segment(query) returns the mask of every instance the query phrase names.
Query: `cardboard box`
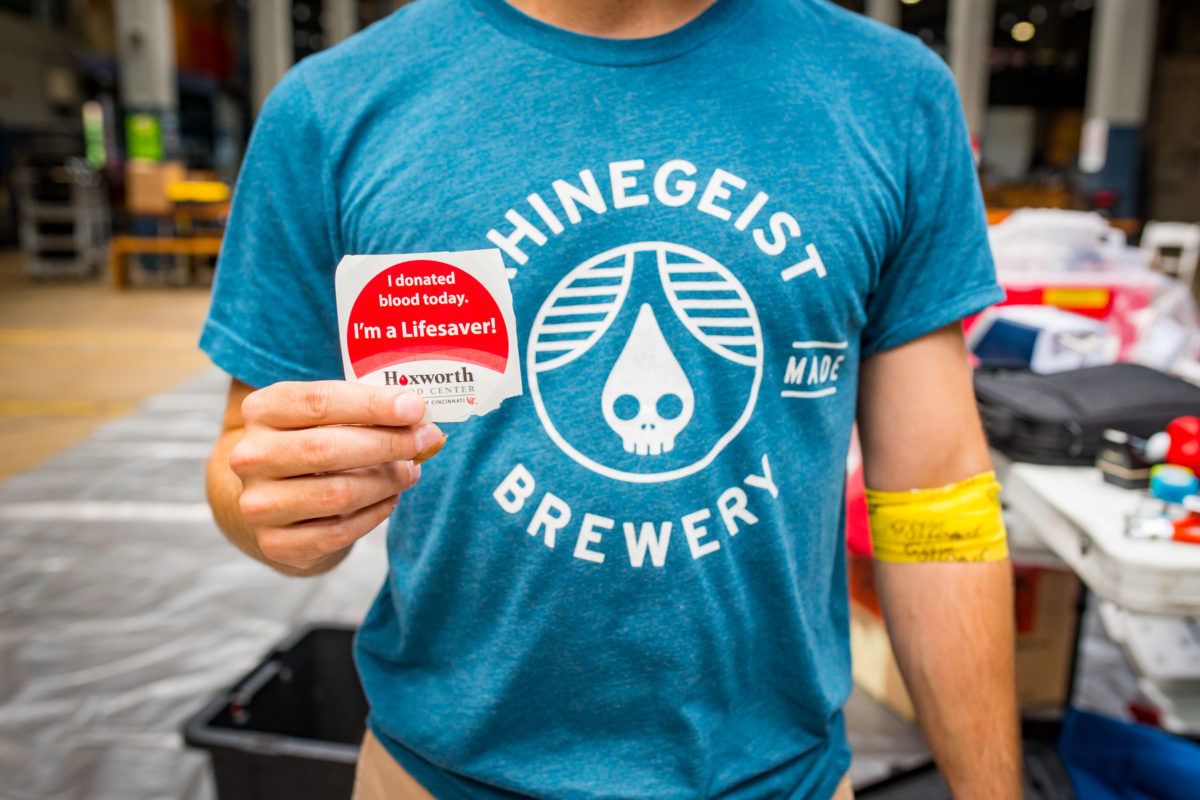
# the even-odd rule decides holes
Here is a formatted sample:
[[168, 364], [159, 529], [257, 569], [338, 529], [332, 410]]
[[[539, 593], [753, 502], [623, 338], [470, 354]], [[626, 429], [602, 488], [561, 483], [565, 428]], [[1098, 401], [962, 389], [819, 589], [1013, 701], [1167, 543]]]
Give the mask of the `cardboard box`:
[[172, 183], [184, 180], [186, 176], [186, 170], [183, 164], [178, 162], [165, 162], [161, 163], [134, 159], [126, 163], [126, 206], [130, 214], [137, 215], [156, 216], [169, 214], [173, 206], [167, 195], [167, 187]]
[[[1015, 565], [1016, 663], [1017, 697], [1022, 710], [1061, 705], [1065, 702], [1074, 641], [1079, 583], [1073, 572], [1036, 566]], [[915, 711], [901, 676], [882, 617], [874, 582], [874, 562], [868, 557], [850, 554], [848, 560], [850, 583], [850, 634], [854, 681], [865, 692], [906, 719], [915, 719]]]

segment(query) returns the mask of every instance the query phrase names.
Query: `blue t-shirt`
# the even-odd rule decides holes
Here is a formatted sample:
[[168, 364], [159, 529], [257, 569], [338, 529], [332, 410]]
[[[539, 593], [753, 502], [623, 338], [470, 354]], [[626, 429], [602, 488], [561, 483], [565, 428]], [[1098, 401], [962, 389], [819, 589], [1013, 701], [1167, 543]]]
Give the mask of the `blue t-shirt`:
[[332, 275], [340, 256], [500, 247], [509, 268], [526, 391], [486, 417], [445, 427], [449, 440], [393, 514], [388, 535], [390, 573], [357, 638], [356, 653], [376, 735], [403, 765], [439, 798], [828, 798], [850, 761], [840, 712], [850, 690], [846, 578], [843, 552], [844, 476], [861, 360], [980, 310], [1000, 297], [987, 247], [983, 208], [954, 84], [941, 60], [915, 39], [819, 0], [721, 0], [693, 22], [667, 35], [645, 40], [604, 40], [547, 27], [497, 0], [422, 0], [293, 69], [262, 108], [242, 171], [202, 345], [218, 365], [248, 384], [341, 377]]

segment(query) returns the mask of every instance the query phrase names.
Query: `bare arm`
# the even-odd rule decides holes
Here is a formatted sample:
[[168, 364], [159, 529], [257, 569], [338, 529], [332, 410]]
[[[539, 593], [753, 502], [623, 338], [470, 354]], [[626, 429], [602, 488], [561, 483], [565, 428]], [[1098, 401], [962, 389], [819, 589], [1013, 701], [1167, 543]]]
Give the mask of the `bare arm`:
[[385, 520], [395, 506], [401, 493], [414, 485], [420, 476], [419, 462], [436, 453], [444, 438], [435, 425], [419, 424], [425, 408], [419, 396], [396, 388], [367, 386], [336, 381], [279, 383], [257, 391], [235, 379], [231, 385], [222, 431], [208, 462], [206, 481], [209, 502], [221, 531], [242, 551], [288, 575], [312, 575], [327, 571], [341, 562], [356, 541]]
[[[1020, 797], [1019, 727], [1015, 696], [1013, 599], [1010, 563], [1005, 561], [980, 563], [876, 563], [880, 596], [896, 657], [926, 737], [955, 798], [959, 800], [1009, 800]], [[893, 491], [944, 486], [992, 468], [975, 406], [966, 354], [959, 326], [953, 325], [892, 350], [876, 354], [864, 361], [860, 385], [859, 420], [866, 483], [872, 489]]]

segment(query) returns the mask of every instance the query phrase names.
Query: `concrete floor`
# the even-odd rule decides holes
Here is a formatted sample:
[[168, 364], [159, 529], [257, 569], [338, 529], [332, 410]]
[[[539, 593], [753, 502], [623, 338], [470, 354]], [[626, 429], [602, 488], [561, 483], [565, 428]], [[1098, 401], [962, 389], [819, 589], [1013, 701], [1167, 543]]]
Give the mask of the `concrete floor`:
[[21, 258], [18, 252], [0, 250], [0, 480], [25, 470], [87, 435], [105, 421], [132, 411], [142, 400], [167, 389], [202, 370], [208, 362], [195, 345], [208, 303], [208, 289], [196, 287], [139, 288], [117, 291], [101, 281], [33, 281], [23, 276]]

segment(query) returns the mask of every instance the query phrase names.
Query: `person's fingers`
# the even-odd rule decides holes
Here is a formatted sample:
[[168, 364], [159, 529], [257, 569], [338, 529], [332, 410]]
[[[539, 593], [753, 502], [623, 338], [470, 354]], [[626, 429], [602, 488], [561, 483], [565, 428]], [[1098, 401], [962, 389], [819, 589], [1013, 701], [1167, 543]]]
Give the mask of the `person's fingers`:
[[417, 393], [398, 387], [376, 386], [340, 381], [313, 381], [309, 382], [282, 382], [270, 385], [247, 396], [242, 405], [242, 413], [247, 425], [256, 424], [279, 429], [298, 429], [329, 425], [369, 425], [395, 427], [414, 425], [420, 422], [425, 412], [424, 400]]
[[410, 488], [419, 477], [420, 467], [409, 461], [398, 461], [366, 468], [320, 476], [308, 476], [258, 482], [244, 489], [239, 500], [239, 508], [244, 519], [252, 525], [262, 527], [282, 527], [300, 521], [344, 515], [374, 504]]
[[262, 555], [269, 560], [299, 569], [309, 569], [350, 546], [386, 520], [397, 504], [397, 498], [390, 497], [350, 514], [278, 527], [263, 528], [258, 531], [257, 544]]
[[445, 438], [434, 424], [393, 428], [341, 425], [289, 431], [252, 431], [236, 445], [230, 456], [231, 467], [240, 477], [279, 478], [349, 470], [397, 461], [409, 461]]

